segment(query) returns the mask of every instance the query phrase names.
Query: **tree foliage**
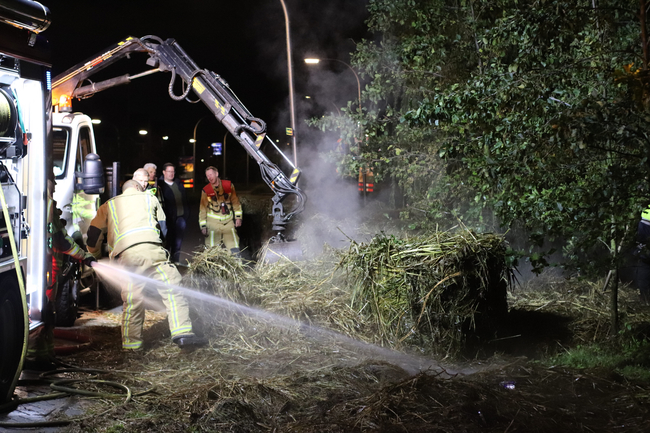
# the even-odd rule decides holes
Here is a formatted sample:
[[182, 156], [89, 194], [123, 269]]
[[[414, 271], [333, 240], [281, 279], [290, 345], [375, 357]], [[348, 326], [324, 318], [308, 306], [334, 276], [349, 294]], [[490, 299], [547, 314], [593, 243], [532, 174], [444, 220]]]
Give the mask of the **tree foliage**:
[[[566, 240], [566, 254], [584, 269], [598, 264], [596, 257], [606, 257], [613, 266], [621, 245], [633, 232], [638, 213], [648, 200], [648, 154], [650, 150], [647, 73], [642, 56], [639, 3], [627, 0], [369, 0], [369, 26], [377, 39], [359, 43], [352, 62], [366, 80], [363, 113], [351, 102], [344, 117], [330, 116], [313, 123], [324, 129], [339, 129], [347, 150], [334, 156], [352, 172], [368, 164], [378, 176], [395, 180], [402, 187], [410, 205], [404, 215], [420, 227], [433, 224], [455, 224], [460, 217], [469, 225], [485, 224], [486, 209], [493, 210], [505, 228], [519, 221], [538, 240], [552, 235]], [[600, 254], [604, 247], [610, 254]]]

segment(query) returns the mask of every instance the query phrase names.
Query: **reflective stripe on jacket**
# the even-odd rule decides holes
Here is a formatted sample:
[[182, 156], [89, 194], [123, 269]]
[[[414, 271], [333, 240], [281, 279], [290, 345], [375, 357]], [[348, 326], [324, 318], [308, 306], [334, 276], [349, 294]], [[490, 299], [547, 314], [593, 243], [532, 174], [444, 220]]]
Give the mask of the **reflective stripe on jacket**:
[[[203, 189], [201, 197], [199, 216], [199, 224], [201, 228], [207, 227], [208, 220], [225, 224], [233, 219], [242, 219], [243, 216], [242, 207], [236, 192], [234, 185], [231, 184], [231, 193], [225, 194], [220, 181], [219, 186], [214, 188], [215, 196], [209, 196]], [[224, 215], [221, 210], [221, 203], [225, 203], [227, 211]]]
[[142, 243], [162, 244], [161, 233], [159, 227], [161, 223], [165, 221], [165, 214], [157, 198], [149, 192], [140, 192], [133, 188], [109, 200], [101, 206], [92, 222], [88, 234], [88, 249], [96, 258], [101, 250], [101, 242], [103, 235], [107, 236], [108, 247], [111, 258], [115, 257], [125, 250], [134, 245]]

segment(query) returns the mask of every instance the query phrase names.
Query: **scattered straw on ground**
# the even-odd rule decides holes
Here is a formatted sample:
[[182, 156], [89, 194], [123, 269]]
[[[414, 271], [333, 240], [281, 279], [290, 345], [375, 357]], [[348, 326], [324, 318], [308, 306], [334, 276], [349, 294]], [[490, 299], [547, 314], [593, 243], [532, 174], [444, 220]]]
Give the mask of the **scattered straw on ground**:
[[[185, 278], [185, 283], [215, 298], [192, 299], [197, 329], [210, 339], [210, 346], [185, 354], [171, 343], [164, 314], [146, 312], [145, 353], [134, 355], [120, 352], [119, 327], [104, 328], [96, 333], [90, 350], [67, 357], [65, 361], [80, 366], [113, 370], [108, 376], [129, 384], [136, 393], [156, 388], [154, 392], [138, 396], [129, 404], [106, 400], [97, 401], [93, 411], [105, 414], [90, 422], [75, 423], [68, 430], [72, 432], [335, 432], [486, 432], [544, 432], [571, 431], [612, 432], [650, 432], [650, 416], [647, 409], [650, 387], [560, 368], [547, 368], [523, 358], [505, 354], [459, 366], [414, 374], [406, 366], [382, 357], [381, 347], [373, 352], [368, 343], [379, 342], [377, 324], [351, 303], [351, 292], [337, 255], [324, 255], [321, 260], [302, 263], [283, 261], [255, 270], [219, 249], [198, 256]], [[534, 291], [517, 288], [511, 292], [508, 301], [511, 312], [536, 312], [565, 318], [575, 343], [600, 338], [607, 330], [606, 295], [597, 287], [580, 282]], [[632, 289], [621, 288], [623, 314], [640, 321], [649, 320], [642, 309], [635, 309]], [[522, 329], [511, 329], [503, 341], [515, 342], [519, 348], [535, 342], [522, 340]]]

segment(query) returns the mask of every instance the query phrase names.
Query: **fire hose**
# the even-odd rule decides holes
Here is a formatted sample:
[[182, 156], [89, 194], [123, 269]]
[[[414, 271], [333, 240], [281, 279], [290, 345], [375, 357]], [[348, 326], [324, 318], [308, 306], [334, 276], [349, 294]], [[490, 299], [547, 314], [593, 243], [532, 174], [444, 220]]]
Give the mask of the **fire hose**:
[[7, 225], [7, 231], [10, 242], [16, 274], [18, 282], [23, 312], [24, 323], [23, 348], [14, 381], [17, 379], [22, 368], [27, 351], [29, 330], [29, 322], [25, 286], [19, 260], [16, 244], [7, 205], [3, 187], [0, 183], [0, 203], [2, 206], [3, 217]]
[[[49, 380], [48, 376], [65, 373], [109, 374], [124, 373], [124, 372], [94, 369], [76, 368], [62, 368], [42, 373], [38, 376], [40, 380], [50, 382], [50, 388], [55, 392], [35, 397], [16, 399], [2, 405], [0, 405], [0, 412], [4, 412], [15, 409], [19, 405], [41, 401], [50, 400], [73, 395], [79, 395], [109, 399], [116, 398], [124, 398], [123, 404], [129, 403], [133, 397], [138, 397], [153, 392], [155, 387], [134, 394], [128, 386], [118, 382], [93, 378], [79, 379], [67, 379]], [[62, 426], [82, 421], [99, 416], [95, 414], [90, 416], [72, 419], [56, 420], [33, 422], [0, 422], [0, 427], [7, 428], [23, 428], [46, 427]], [[125, 391], [122, 393], [112, 393], [92, 391], [76, 388], [69, 385], [87, 383], [112, 387]], [[110, 408], [99, 415], [104, 415], [115, 408]], [[59, 362], [60, 365], [65, 366], [67, 365]]]

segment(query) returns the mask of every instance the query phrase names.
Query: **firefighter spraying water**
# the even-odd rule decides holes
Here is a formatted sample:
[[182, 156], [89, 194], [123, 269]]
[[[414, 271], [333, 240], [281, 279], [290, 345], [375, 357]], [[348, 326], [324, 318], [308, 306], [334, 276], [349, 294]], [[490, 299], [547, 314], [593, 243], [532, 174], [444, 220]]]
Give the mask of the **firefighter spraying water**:
[[[154, 194], [146, 190], [148, 175], [145, 169], [139, 169], [134, 173], [133, 180], [125, 182], [122, 194], [112, 198], [101, 206], [91, 224], [88, 234], [88, 250], [97, 258], [101, 258], [102, 238], [106, 236], [111, 260], [132, 271], [137, 274], [153, 278], [165, 284], [156, 286], [166, 308], [172, 340], [181, 348], [206, 344], [206, 340], [196, 337], [193, 331], [186, 299], [172, 287], [181, 281], [181, 275], [169, 259], [167, 251], [163, 248], [163, 239], [167, 232], [165, 215], [160, 204]], [[122, 325], [122, 349], [129, 351], [141, 350], [143, 345], [142, 334], [145, 313], [144, 298], [145, 283], [128, 280], [121, 285], [121, 294], [123, 302]]]

